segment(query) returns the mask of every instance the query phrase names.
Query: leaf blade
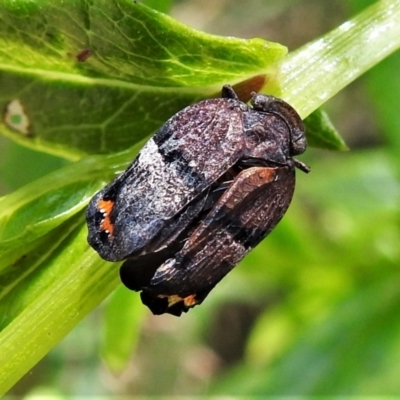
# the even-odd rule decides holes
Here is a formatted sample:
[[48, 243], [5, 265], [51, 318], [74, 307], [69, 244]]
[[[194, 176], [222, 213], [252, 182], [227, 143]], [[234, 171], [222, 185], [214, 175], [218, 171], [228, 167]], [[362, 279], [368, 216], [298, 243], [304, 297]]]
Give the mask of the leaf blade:
[[[2, 0], [3, 11], [0, 21], [0, 78], [4, 82], [3, 97], [0, 106], [6, 110], [0, 128], [1, 132], [23, 144], [75, 160], [85, 154], [117, 152], [127, 148], [154, 132], [169, 117], [190, 103], [216, 95], [225, 83], [233, 84], [256, 75], [265, 75], [268, 82], [273, 82], [276, 74], [276, 64], [287, 53], [284, 46], [258, 39], [225, 38], [193, 30], [167, 16], [140, 4], [126, 0], [104, 1], [93, 4], [84, 1], [65, 3], [61, 0], [44, 0], [40, 4], [28, 3], [18, 6], [11, 2]], [[17, 119], [24, 119], [24, 124], [11, 123]], [[16, 110], [11, 105], [19, 104]]]

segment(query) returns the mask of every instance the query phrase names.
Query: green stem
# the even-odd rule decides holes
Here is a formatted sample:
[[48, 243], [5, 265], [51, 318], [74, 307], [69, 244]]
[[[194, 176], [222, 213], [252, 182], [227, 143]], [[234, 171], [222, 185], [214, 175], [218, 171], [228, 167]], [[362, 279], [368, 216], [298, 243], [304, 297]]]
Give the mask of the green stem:
[[[54, 268], [60, 267], [60, 274], [40, 294], [29, 303], [25, 310], [0, 333], [0, 394], [5, 393], [92, 309], [106, 297], [118, 283], [117, 266], [112, 266], [100, 260], [95, 252], [87, 248], [85, 227], [70, 244], [52, 262], [49, 272], [54, 274]], [[295, 107], [304, 118], [345, 86], [400, 46], [400, 1], [380, 1], [330, 33], [289, 55], [283, 65], [281, 79], [281, 96]], [[68, 255], [75, 252], [77, 258], [72, 263], [68, 263]], [[80, 248], [80, 252], [75, 249]]]
[[300, 114], [304, 118], [358, 77], [400, 47], [400, 1], [381, 0], [369, 7], [355, 17], [324, 36], [304, 46], [296, 52], [291, 53], [286, 57], [282, 66], [280, 81], [281, 91], [279, 95], [291, 104]]
[[118, 283], [118, 264], [112, 265], [101, 260], [96, 253], [85, 244], [87, 232], [86, 226], [73, 234], [67, 248], [49, 260], [49, 265], [42, 274], [42, 280], [53, 281], [39, 293], [36, 293], [36, 298], [30, 300], [25, 309], [0, 333], [0, 396], [8, 390], [42, 358], [85, 316], [110, 294], [116, 287]]

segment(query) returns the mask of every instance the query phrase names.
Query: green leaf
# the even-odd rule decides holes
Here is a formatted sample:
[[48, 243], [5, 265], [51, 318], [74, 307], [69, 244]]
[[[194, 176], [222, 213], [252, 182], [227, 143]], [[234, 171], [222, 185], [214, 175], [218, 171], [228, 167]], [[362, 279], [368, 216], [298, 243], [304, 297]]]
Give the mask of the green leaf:
[[[3, 0], [1, 29], [8, 35], [0, 35], [0, 59], [2, 94], [5, 108], [4, 121], [19, 130], [19, 138], [72, 157], [89, 152], [108, 152], [135, 143], [164, 121], [166, 109], [179, 108], [198, 98], [217, 93], [227, 76], [235, 75], [238, 82], [248, 77], [246, 89], [254, 84], [253, 76], [265, 79], [264, 42], [211, 37], [189, 30], [167, 18], [131, 2], [104, 2], [104, 9], [89, 2], [16, 2]], [[5, 316], [0, 335], [0, 393], [4, 393], [88, 312], [117, 286], [119, 265], [103, 262], [86, 242], [86, 230], [82, 208], [96, 189], [125, 167], [137, 150], [137, 148], [116, 155], [91, 157], [64, 168], [28, 186], [1, 200], [0, 228], [1, 250], [4, 257], [2, 284]], [[352, 80], [392, 51], [400, 44], [399, 24], [395, 24], [400, 14], [400, 3], [379, 2], [354, 19], [313, 44], [300, 49], [284, 61], [280, 77], [282, 97], [294, 105], [304, 118]], [[185, 54], [186, 48], [196, 48], [200, 57], [162, 58], [166, 46], [160, 46], [151, 54], [129, 52], [128, 37], [138, 43], [146, 37], [151, 42], [156, 33], [159, 41], [175, 38], [167, 47]], [[85, 61], [77, 62], [76, 56], [90, 44], [92, 53]], [[126, 338], [123, 347], [113, 365], [121, 365], [126, 357]], [[50, 127], [52, 142], [43, 135], [45, 125]], [[166, 66], [172, 61], [177, 64], [178, 75]], [[284, 54], [282, 47], [276, 47], [276, 54], [275, 61]], [[138, 36], [133, 26], [143, 33], [142, 24], [150, 34]], [[133, 36], [122, 35], [122, 24]], [[345, 74], [341, 55], [347, 57]], [[139, 10], [141, 19], [130, 17]], [[165, 26], [161, 32], [154, 30], [154, 26]], [[132, 114], [142, 123], [131, 122]], [[30, 55], [24, 60], [20, 60], [20, 54]], [[366, 53], [356, 57], [361, 48]], [[259, 56], [261, 64], [253, 64]], [[62, 35], [66, 28], [70, 35]]]
[[87, 154], [116, 152], [127, 148], [153, 133], [172, 115], [192, 102], [219, 94], [223, 83], [233, 84], [262, 74], [261, 87], [266, 81], [273, 85], [277, 62], [286, 54], [286, 47], [259, 39], [246, 40], [208, 35], [189, 28], [169, 17], [130, 0], [99, 1], [94, 4], [88, 1], [43, 0], [39, 3], [0, 0], [0, 77], [2, 84], [0, 107], [5, 110], [0, 131], [20, 143], [69, 158], [76, 158]]
[[[18, 316], [34, 299], [47, 290], [49, 283], [44, 277], [46, 269], [46, 264], [57, 252], [59, 247], [63, 245], [68, 237], [77, 227], [81, 226], [81, 214], [79, 218], [71, 218], [66, 222], [55, 228], [50, 232], [29, 243], [22, 247], [16, 249], [21, 251], [17, 258], [12, 261], [7, 267], [1, 270], [0, 279], [0, 330], [4, 328]], [[49, 280], [58, 280], [57, 275], [53, 274]]]
[[59, 170], [25, 186], [11, 194], [0, 199], [0, 271], [20, 258], [24, 256], [30, 245], [38, 239], [69, 219], [83, 208], [96, 191], [102, 187], [115, 173], [121, 171], [137, 152], [137, 146], [128, 151], [111, 156], [101, 157], [100, 156], [88, 158]]
[[118, 285], [118, 263], [106, 263], [86, 243], [87, 230], [82, 209], [94, 193], [117, 173], [121, 172], [137, 152], [137, 146], [127, 151], [109, 156], [93, 156], [67, 166], [0, 199], [1, 208], [0, 219], [0, 302], [1, 306], [0, 363], [5, 369], [0, 372], [0, 393], [3, 393], [38, 361], [90, 311]]
[[279, 77], [279, 84], [280, 92], [276, 93], [295, 108], [302, 117], [306, 117], [322, 105], [339, 91], [400, 47], [400, 2], [390, 0], [382, 0], [376, 2], [351, 19], [325, 35], [290, 53], [283, 61]]
[[19, 378], [27, 372], [90, 311], [114, 290], [119, 282], [118, 271], [118, 263], [108, 263], [100, 259], [96, 253], [86, 243], [87, 229], [81, 225], [82, 215], [80, 215], [79, 227], [71, 231], [60, 246], [42, 259], [40, 265], [34, 272], [35, 276], [28, 276], [17, 286], [18, 290], [10, 292], [6, 298], [2, 300], [2, 308], [8, 306], [7, 311], [18, 312], [10, 321], [2, 321], [9, 323], [1, 330], [0, 341], [0, 366], [0, 393], [4, 394]]
[[[389, 151], [392, 153], [393, 161], [397, 163], [398, 170], [400, 173], [400, 161], [398, 156], [400, 149], [400, 123], [398, 101], [398, 94], [400, 90], [400, 82], [396, 79], [392, 79], [400, 68], [400, 53], [397, 52], [380, 64], [379, 67], [375, 68], [369, 73], [368, 88], [372, 97], [375, 101], [375, 105], [379, 120], [384, 130], [385, 137], [389, 144]], [[390, 90], [382, 91], [382, 88], [390, 88]]]
[[390, 278], [366, 288], [362, 288], [338, 306], [328, 319], [310, 328], [287, 354], [268, 369], [240, 368], [213, 390], [213, 394], [228, 394], [258, 396], [323, 396], [330, 395], [385, 396], [397, 394], [400, 389], [398, 357], [400, 357], [400, 324], [398, 320], [398, 310], [400, 305], [399, 274], [392, 274]]
[[113, 294], [106, 306], [104, 315], [105, 317], [105, 326], [101, 351], [102, 356], [110, 369], [115, 373], [119, 373], [123, 371], [132, 355], [132, 353], [136, 346], [141, 332], [139, 328], [144, 317], [149, 312], [144, 308], [139, 295], [133, 295], [132, 292], [124, 287], [120, 286]]
[[327, 113], [318, 108], [304, 120], [306, 130], [308, 145], [312, 147], [316, 147], [331, 150], [342, 150], [340, 151], [348, 150], [348, 148], [328, 117]]
[[141, 3], [153, 9], [167, 14], [174, 2], [174, 0], [165, 0], [161, 1], [157, 0], [142, 0], [142, 2]]

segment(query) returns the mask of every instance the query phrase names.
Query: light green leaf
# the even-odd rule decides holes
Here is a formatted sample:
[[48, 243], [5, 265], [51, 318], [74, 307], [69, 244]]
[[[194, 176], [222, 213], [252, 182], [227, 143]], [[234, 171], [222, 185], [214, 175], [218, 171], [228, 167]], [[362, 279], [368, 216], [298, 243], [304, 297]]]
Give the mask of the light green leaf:
[[[166, 17], [126, 0], [96, 3], [83, 1], [68, 2], [44, 0], [40, 2], [1, 0], [0, 57], [1, 100], [5, 111], [0, 129], [11, 134], [10, 125], [15, 131], [12, 136], [72, 158], [86, 153], [114, 151], [125, 148], [153, 132], [169, 115], [190, 102], [217, 93], [229, 77], [234, 84], [250, 78], [247, 88], [254, 84], [253, 77], [261, 77], [264, 84], [266, 71], [283, 56], [285, 49], [259, 40], [250, 41], [212, 37], [188, 29]], [[4, 393], [88, 312], [117, 286], [119, 265], [104, 262], [86, 243], [83, 208], [93, 192], [127, 164], [138, 148], [116, 155], [91, 157], [61, 170], [1, 200], [0, 228], [1, 250], [4, 257], [4, 306], [11, 310], [10, 318], [5, 318], [0, 338], [0, 393]], [[271, 72], [271, 86], [265, 86], [264, 91], [280, 95], [296, 107], [304, 118], [339, 90], [400, 45], [399, 3], [380, 1], [352, 20], [313, 44], [306, 46], [284, 60], [279, 82], [283, 84], [278, 92]], [[13, 291], [13, 265], [21, 266], [22, 274]], [[127, 355], [124, 345], [115, 366]], [[148, 53], [135, 51], [132, 46], [148, 49]], [[347, 60], [344, 74], [342, 56]], [[89, 48], [93, 54], [80, 52]], [[363, 57], [356, 57], [361, 48]]]
[[[11, 321], [7, 320], [2, 322], [8, 323], [2, 330], [0, 336], [0, 391], [3, 395], [20, 377], [26, 373], [90, 311], [115, 289], [119, 281], [118, 272], [118, 263], [109, 263], [102, 261], [94, 251], [86, 243], [87, 229], [80, 224], [79, 228], [73, 229], [63, 241], [62, 245], [45, 255], [40, 264], [34, 271], [34, 276], [28, 276], [16, 288], [17, 290], [9, 293], [7, 298], [2, 300], [3, 310], [16, 312]], [[17, 266], [27, 265], [30, 260]]]
[[324, 396], [331, 395], [348, 396], [353, 395], [364, 396], [396, 395], [400, 389], [399, 373], [400, 369], [397, 361], [400, 356], [400, 324], [396, 316], [400, 305], [399, 276], [395, 274], [388, 279], [358, 291], [336, 308], [335, 312], [326, 320], [308, 330], [290, 351], [275, 364], [267, 369], [240, 368], [224, 381], [230, 386], [226, 386], [222, 381], [212, 394], [229, 394], [255, 396]]
[[318, 108], [304, 120], [306, 130], [308, 145], [312, 147], [316, 147], [331, 150], [342, 150], [340, 151], [348, 150], [348, 148], [328, 117], [327, 113]]
[[105, 307], [105, 326], [101, 351], [102, 356], [111, 370], [116, 373], [121, 372], [126, 366], [137, 344], [141, 332], [139, 328], [144, 317], [148, 312], [143, 305], [138, 294], [135, 295], [125, 287], [120, 286], [112, 295]]
[[69, 158], [76, 158], [86, 154], [115, 152], [126, 149], [152, 133], [170, 116], [194, 101], [218, 95], [224, 83], [234, 84], [255, 76], [262, 76], [258, 90], [267, 82], [273, 85], [277, 62], [286, 54], [286, 47], [259, 39], [246, 40], [208, 35], [189, 28], [165, 15], [130, 0], [100, 1], [94, 3], [85, 0], [70, 2], [59, 0], [44, 0], [40, 2], [19, 2], [0, 0], [0, 74], [1, 86], [0, 107], [5, 110], [0, 128], [1, 132], [24, 144]]
[[25, 186], [13, 193], [0, 199], [0, 271], [20, 258], [23, 257], [31, 244], [70, 218], [82, 209], [97, 190], [101, 188], [115, 173], [121, 171], [137, 152], [137, 146], [128, 151], [111, 156], [95, 157], [88, 158], [59, 170]]

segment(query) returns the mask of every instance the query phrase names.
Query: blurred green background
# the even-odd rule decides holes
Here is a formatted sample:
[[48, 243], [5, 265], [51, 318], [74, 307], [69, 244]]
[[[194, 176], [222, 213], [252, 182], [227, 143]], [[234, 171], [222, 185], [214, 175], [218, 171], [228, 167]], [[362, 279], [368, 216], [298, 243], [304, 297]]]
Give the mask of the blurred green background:
[[[90, 315], [44, 359], [11, 390], [10, 395], [25, 396], [35, 393], [47, 393], [55, 396], [110, 395], [201, 395], [206, 393], [232, 395], [400, 395], [400, 272], [400, 185], [399, 181], [400, 163], [400, 53], [392, 55], [325, 104], [325, 109], [351, 149], [344, 153], [322, 151], [310, 148], [301, 159], [313, 168], [309, 176], [298, 172], [296, 193], [288, 213], [275, 231], [232, 272], [212, 293], [205, 303], [180, 318], [169, 316], [154, 317], [145, 309], [146, 317], [135, 329], [138, 334], [132, 340], [132, 355], [127, 367], [121, 373], [111, 372], [101, 359], [103, 336], [115, 333], [105, 330], [104, 315], [117, 315], [122, 305], [139, 296], [120, 287], [108, 302]], [[246, 38], [259, 37], [282, 43], [293, 50], [334, 28], [373, 2], [365, 0], [336, 0], [325, 2], [318, 0], [216, 0], [161, 1], [164, 10], [181, 22], [205, 32]], [[63, 160], [21, 147], [0, 137], [0, 195], [5, 194], [67, 163]], [[115, 340], [116, 346], [129, 316], [119, 319]], [[132, 313], [139, 312], [137, 303], [133, 300]]]

